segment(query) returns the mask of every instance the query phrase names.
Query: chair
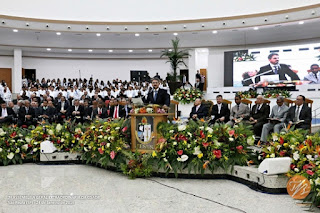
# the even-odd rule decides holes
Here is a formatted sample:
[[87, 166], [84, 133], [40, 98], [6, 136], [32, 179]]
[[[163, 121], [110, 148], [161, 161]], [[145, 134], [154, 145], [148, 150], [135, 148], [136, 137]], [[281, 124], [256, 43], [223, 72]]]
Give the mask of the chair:
[[208, 115], [206, 116], [211, 116], [212, 108], [214, 104], [213, 101], [207, 100], [203, 100], [202, 99], [201, 104], [207, 107], [208, 111]]
[[174, 113], [174, 116], [168, 116], [169, 119], [173, 119], [173, 118], [177, 119], [178, 117], [178, 108], [179, 102], [174, 100], [170, 100], [170, 104], [169, 108], [168, 113]]
[[232, 101], [228, 101], [230, 100], [223, 99], [222, 102], [226, 104], [228, 104], [229, 108], [230, 112], [231, 111], [231, 107]]
[[284, 103], [289, 107], [291, 107], [293, 104], [295, 102], [287, 98], [284, 98]]
[[306, 97], [305, 102], [311, 109], [312, 112], [312, 108], [313, 100], [307, 98]]
[[247, 99], [243, 99], [242, 98], [241, 103], [243, 103], [249, 106], [250, 110], [251, 109], [252, 101]]
[[[270, 100], [264, 99], [263, 98], [263, 103], [268, 104], [266, 105], [270, 105]], [[255, 103], [256, 105], [256, 100]]]

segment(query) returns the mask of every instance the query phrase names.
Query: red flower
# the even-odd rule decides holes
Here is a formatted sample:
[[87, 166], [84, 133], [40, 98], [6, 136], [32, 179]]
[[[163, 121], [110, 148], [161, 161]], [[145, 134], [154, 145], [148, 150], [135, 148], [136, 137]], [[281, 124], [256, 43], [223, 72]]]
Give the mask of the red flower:
[[235, 131], [234, 130], [230, 130], [229, 133], [229, 135], [230, 137], [234, 135]]
[[127, 131], [128, 127], [126, 125], [122, 130], [123, 133]]
[[312, 170], [307, 170], [307, 172], [306, 170], [307, 174], [312, 175], [310, 176], [314, 175], [314, 172]]
[[203, 142], [202, 144], [206, 149], [209, 145], [209, 143], [207, 142]]
[[292, 170], [296, 167], [294, 164], [291, 164], [290, 167], [291, 171]]
[[306, 142], [311, 148], [312, 145], [312, 140], [311, 139], [307, 139]]
[[59, 140], [57, 140], [57, 143], [60, 144], [62, 142]]
[[183, 154], [183, 150], [181, 150], [177, 151], [178, 156], [179, 155], [182, 155]]
[[25, 125], [22, 125], [22, 128], [27, 128], [29, 126]]
[[284, 140], [281, 136], [279, 141], [282, 146], [284, 142]]
[[15, 132], [14, 132], [9, 136], [13, 138], [18, 134]]
[[213, 154], [214, 154], [216, 158], [220, 159], [222, 157], [221, 150], [213, 150]]
[[279, 155], [282, 157], [285, 155], [285, 151], [280, 151]]
[[313, 167], [309, 164], [307, 164], [303, 166], [303, 170], [305, 170]]
[[236, 147], [237, 150], [242, 151], [243, 150], [243, 146], [241, 145], [240, 145]]
[[116, 154], [114, 151], [111, 151], [110, 154], [110, 158], [113, 160], [115, 158]]
[[99, 153], [102, 154], [105, 152], [101, 149], [103, 148], [98, 148]]
[[101, 146], [105, 146], [106, 144], [106, 142], [102, 142], [101, 145]]
[[201, 129], [200, 134], [200, 136], [203, 140], [205, 137], [205, 135], [203, 131]]

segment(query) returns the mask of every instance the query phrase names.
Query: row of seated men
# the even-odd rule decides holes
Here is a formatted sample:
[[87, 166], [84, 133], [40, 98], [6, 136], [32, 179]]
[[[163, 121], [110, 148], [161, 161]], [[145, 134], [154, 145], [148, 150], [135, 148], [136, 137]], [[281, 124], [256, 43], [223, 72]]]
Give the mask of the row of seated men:
[[117, 99], [113, 99], [110, 101], [102, 102], [104, 101], [94, 101], [90, 107], [88, 100], [83, 102], [85, 103], [80, 104], [79, 100], [74, 100], [73, 105], [63, 98], [60, 102], [54, 105], [52, 101], [43, 100], [39, 107], [38, 102], [34, 101], [30, 102], [27, 100], [18, 102], [18, 105], [13, 105], [7, 106], [6, 102], [1, 103], [0, 118], [0, 124], [7, 124], [16, 123], [20, 126], [25, 125], [35, 125], [39, 122], [44, 121], [53, 122], [57, 122], [61, 123], [64, 120], [69, 118], [78, 122], [82, 122], [89, 121], [97, 119], [114, 118], [123, 118], [127, 117], [130, 112], [131, 106], [124, 102]]
[[[253, 125], [254, 134], [259, 138], [261, 142], [267, 142], [267, 137], [271, 130], [272, 131], [278, 133], [284, 128], [288, 127], [289, 125], [295, 128], [310, 129], [312, 117], [311, 116], [311, 108], [305, 104], [305, 97], [302, 95], [297, 96], [296, 101], [294, 106], [288, 107], [284, 102], [284, 98], [280, 96], [277, 99], [277, 104], [272, 108], [270, 114], [270, 106], [264, 102], [263, 96], [259, 95], [256, 100], [256, 104], [250, 109], [248, 105], [241, 102], [241, 96], [235, 96], [235, 106], [232, 107], [230, 112], [228, 105], [222, 102], [223, 100], [222, 96], [218, 95], [216, 98], [217, 104], [213, 105], [211, 113], [210, 123], [213, 124], [217, 122], [221, 123], [225, 123], [231, 126], [240, 122], [245, 122]], [[201, 104], [201, 99], [197, 99], [190, 113], [190, 118], [197, 119], [205, 118], [208, 114], [208, 110], [206, 106]]]

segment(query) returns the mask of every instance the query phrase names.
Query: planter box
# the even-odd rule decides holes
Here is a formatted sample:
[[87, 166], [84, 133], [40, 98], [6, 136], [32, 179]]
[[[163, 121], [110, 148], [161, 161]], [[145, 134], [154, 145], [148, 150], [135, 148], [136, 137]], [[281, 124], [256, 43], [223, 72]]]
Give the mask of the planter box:
[[53, 162], [70, 161], [79, 161], [81, 158], [81, 154], [79, 153], [60, 152], [54, 152], [56, 153], [40, 153], [40, 161], [43, 162]]

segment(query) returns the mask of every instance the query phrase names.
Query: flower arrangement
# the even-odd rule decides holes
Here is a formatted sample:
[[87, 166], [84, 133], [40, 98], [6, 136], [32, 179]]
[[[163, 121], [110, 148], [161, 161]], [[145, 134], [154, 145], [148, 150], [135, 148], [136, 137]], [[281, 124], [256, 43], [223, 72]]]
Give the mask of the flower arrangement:
[[282, 97], [287, 98], [291, 97], [291, 93], [289, 91], [285, 90], [275, 89], [270, 89], [272, 90], [267, 90], [262, 93], [262, 95], [266, 98], [277, 98], [279, 96], [284, 96]]
[[256, 60], [254, 55], [253, 54], [249, 54], [245, 52], [240, 51], [235, 53], [234, 52], [234, 56], [233, 60], [236, 62], [249, 61], [254, 61]]
[[144, 106], [136, 107], [131, 110], [130, 113], [134, 114], [138, 114], [153, 113], [166, 113], [166, 111], [159, 106], [161, 105], [154, 104], [150, 104], [146, 106]]
[[202, 93], [199, 89], [197, 89], [191, 88], [190, 90], [186, 89], [178, 88], [175, 92], [173, 96], [174, 100], [178, 101], [183, 104], [188, 104], [195, 101], [197, 98], [201, 98], [203, 94]]
[[251, 98], [255, 98], [259, 95], [258, 94], [255, 90], [247, 90], [249, 91], [245, 91], [241, 92], [242, 91], [237, 92], [237, 96], [238, 95], [243, 99]]
[[200, 121], [199, 122], [191, 121], [187, 125], [162, 123], [158, 126], [158, 131], [162, 137], [159, 140], [156, 145], [156, 151], [152, 152], [152, 157], [156, 159], [159, 167], [167, 171], [173, 171], [177, 177], [178, 170], [182, 170], [184, 168], [188, 168], [189, 174], [192, 170], [196, 173], [203, 173], [205, 169], [209, 169], [212, 171], [216, 168], [221, 167], [225, 169], [228, 169], [234, 165], [246, 165], [249, 158], [249, 152], [247, 148], [248, 144], [253, 144], [254, 140], [252, 131], [249, 126], [239, 125], [232, 129], [229, 126], [216, 124], [215, 126], [211, 127]]

